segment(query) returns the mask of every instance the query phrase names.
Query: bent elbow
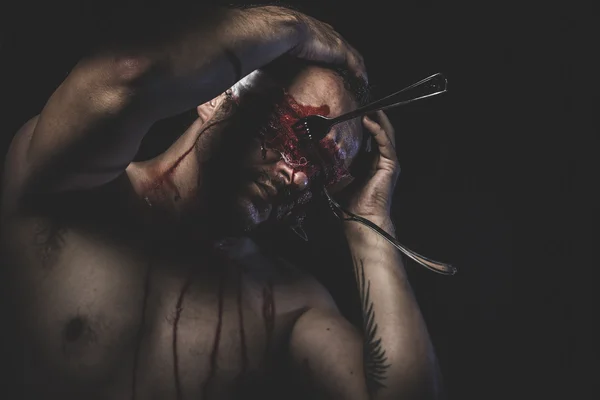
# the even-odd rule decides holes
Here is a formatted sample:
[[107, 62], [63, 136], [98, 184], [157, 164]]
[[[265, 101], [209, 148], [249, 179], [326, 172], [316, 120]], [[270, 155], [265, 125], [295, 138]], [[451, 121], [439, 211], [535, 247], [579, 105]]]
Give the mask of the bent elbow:
[[128, 97], [138, 92], [151, 81], [152, 77], [156, 75], [158, 70], [158, 63], [149, 57], [143, 56], [131, 55], [113, 52], [108, 54], [97, 54], [80, 60], [68, 76], [67, 81], [73, 81], [76, 87], [81, 89], [92, 90], [93, 92], [104, 91], [122, 94]]
[[142, 56], [115, 56], [112, 61], [112, 66], [111, 77], [113, 85], [119, 87], [138, 88], [148, 82], [153, 76], [157, 74], [158, 69], [158, 63], [148, 57]]

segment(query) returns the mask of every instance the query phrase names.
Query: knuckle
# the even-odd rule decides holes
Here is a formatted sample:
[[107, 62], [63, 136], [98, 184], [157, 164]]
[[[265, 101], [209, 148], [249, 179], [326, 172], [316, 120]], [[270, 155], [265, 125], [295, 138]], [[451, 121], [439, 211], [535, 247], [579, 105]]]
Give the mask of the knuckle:
[[373, 129], [378, 135], [381, 134], [384, 138], [387, 134], [386, 132], [376, 121], [375, 123], [375, 127], [374, 125]]

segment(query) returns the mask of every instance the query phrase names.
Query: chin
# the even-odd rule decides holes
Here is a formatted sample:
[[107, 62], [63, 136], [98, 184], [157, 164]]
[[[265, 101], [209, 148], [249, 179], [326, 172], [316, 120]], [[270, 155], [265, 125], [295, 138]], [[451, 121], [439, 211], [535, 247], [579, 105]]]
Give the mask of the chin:
[[238, 209], [236, 213], [240, 223], [240, 227], [244, 232], [248, 232], [252, 231], [269, 219], [271, 213], [272, 207], [271, 205], [259, 200], [249, 199], [251, 198], [241, 197], [238, 202]]

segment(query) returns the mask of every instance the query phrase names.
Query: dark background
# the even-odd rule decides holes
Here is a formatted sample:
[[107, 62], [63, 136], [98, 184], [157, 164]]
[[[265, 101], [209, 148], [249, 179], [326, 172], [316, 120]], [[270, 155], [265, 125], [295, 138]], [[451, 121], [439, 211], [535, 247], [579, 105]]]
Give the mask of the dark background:
[[[397, 147], [402, 168], [393, 213], [400, 241], [419, 253], [456, 265], [460, 272], [454, 277], [441, 277], [409, 262], [407, 267], [440, 359], [450, 399], [473, 398], [589, 398], [592, 369], [586, 366], [597, 358], [591, 353], [592, 279], [589, 259], [592, 243], [591, 189], [584, 174], [592, 164], [589, 119], [592, 103], [576, 95], [575, 89], [589, 83], [583, 78], [575, 33], [585, 10], [533, 8], [499, 2], [483, 5], [451, 4], [439, 1], [402, 2], [368, 1], [346, 2], [323, 0], [316, 2], [287, 2], [335, 26], [365, 57], [375, 98], [389, 93], [439, 71], [447, 74], [449, 93], [388, 113], [397, 131]], [[5, 13], [0, 41], [1, 140], [2, 154], [18, 126], [40, 111], [44, 103], [87, 47], [91, 36], [102, 34], [106, 16], [118, 11], [120, 5], [87, 0], [73, 5], [60, 3], [42, 8], [26, 4]], [[350, 303], [343, 299], [352, 282], [332, 270], [316, 272], [338, 298], [343, 309]], [[169, 122], [157, 127], [148, 135], [148, 142], [165, 140], [181, 122]], [[327, 263], [334, 263], [340, 252], [322, 244], [317, 235], [313, 249]]]

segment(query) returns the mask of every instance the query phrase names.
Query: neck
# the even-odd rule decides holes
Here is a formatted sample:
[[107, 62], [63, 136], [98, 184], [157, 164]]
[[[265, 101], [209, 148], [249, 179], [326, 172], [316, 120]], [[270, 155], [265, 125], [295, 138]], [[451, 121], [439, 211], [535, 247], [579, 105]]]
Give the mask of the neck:
[[239, 176], [234, 172], [224, 172], [230, 170], [230, 162], [214, 155], [221, 150], [221, 135], [214, 136], [210, 127], [218, 122], [203, 123], [202, 119], [197, 119], [179, 139], [165, 153], [151, 162], [154, 167], [146, 168], [147, 186], [143, 194], [154, 210], [152, 214], [161, 214], [174, 226], [184, 225], [185, 232], [202, 231], [202, 237], [220, 238], [230, 236], [245, 235], [244, 229], [237, 224], [233, 211], [235, 205], [224, 202], [225, 198], [234, 202], [234, 193], [223, 192], [229, 190], [235, 191], [235, 184], [222, 185], [224, 181], [231, 183], [224, 175], [235, 177]]
[[169, 231], [177, 236], [187, 236], [194, 240], [213, 241], [232, 236], [240, 236], [245, 234], [244, 230], [235, 223], [236, 219], [232, 212], [233, 204], [224, 203], [224, 199], [234, 199], [233, 195], [223, 192], [223, 188], [214, 187], [203, 177], [195, 154], [192, 152], [184, 158], [180, 155], [171, 159], [151, 181], [150, 190], [146, 191], [144, 198], [151, 211], [152, 217]]

